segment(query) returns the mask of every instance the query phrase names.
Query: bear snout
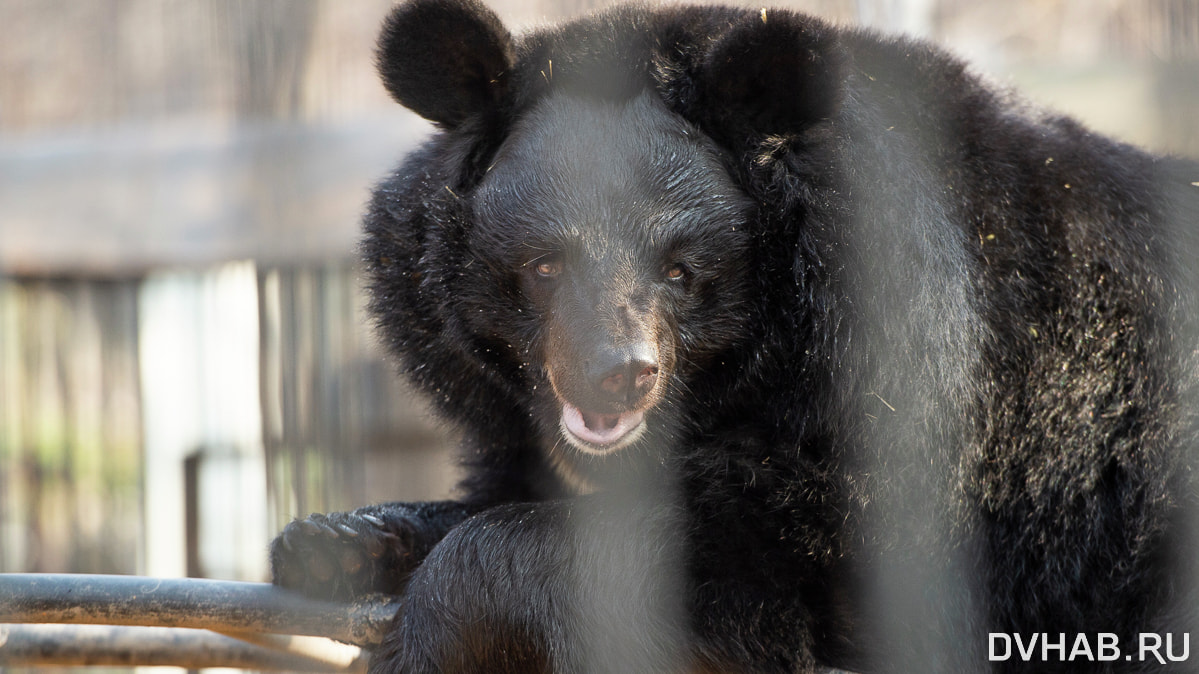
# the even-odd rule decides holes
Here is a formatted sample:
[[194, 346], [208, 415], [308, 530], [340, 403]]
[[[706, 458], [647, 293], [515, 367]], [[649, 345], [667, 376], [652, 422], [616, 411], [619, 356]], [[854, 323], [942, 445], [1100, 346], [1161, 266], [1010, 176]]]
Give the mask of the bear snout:
[[632, 444], [644, 431], [645, 413], [657, 403], [659, 384], [666, 375], [657, 344], [648, 341], [618, 342], [603, 340], [582, 354], [575, 352], [573, 359], [556, 360], [560, 367], [550, 367], [550, 379], [561, 406], [560, 426], [566, 439], [573, 445], [587, 453], [606, 454]]
[[622, 346], [606, 345], [598, 350], [584, 367], [586, 379], [596, 400], [630, 409], [639, 408], [653, 389], [658, 379], [659, 369], [657, 348], [647, 341]]

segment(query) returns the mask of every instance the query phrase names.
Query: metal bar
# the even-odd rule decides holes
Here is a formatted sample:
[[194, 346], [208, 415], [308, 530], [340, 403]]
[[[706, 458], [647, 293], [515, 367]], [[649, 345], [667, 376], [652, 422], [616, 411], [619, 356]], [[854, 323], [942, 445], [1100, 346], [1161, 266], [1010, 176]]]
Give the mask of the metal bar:
[[264, 632], [325, 637], [365, 647], [379, 643], [399, 608], [399, 598], [376, 596], [345, 604], [314, 600], [266, 584], [202, 579], [169, 579], [129, 576], [67, 574], [0, 574], [0, 623], [60, 623], [202, 628], [223, 632]]
[[368, 655], [363, 648], [320, 637], [240, 632], [228, 632], [223, 635], [262, 648], [289, 654], [329, 666], [337, 671], [365, 671]]
[[57, 666], [176, 666], [192, 668], [227, 667], [261, 670], [283, 670], [313, 672], [361, 672], [365, 670], [365, 659], [358, 648], [332, 642], [328, 645], [356, 651], [356, 657], [312, 657], [285, 650], [276, 650], [203, 630], [141, 626], [10, 624], [0, 626], [0, 667]]

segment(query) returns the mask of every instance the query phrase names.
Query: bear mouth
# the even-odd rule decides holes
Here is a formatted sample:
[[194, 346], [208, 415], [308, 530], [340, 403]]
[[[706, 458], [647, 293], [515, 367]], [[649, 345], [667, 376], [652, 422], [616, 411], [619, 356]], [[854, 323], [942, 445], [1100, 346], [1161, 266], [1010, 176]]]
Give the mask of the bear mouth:
[[630, 411], [614, 414], [608, 414], [585, 411], [569, 403], [564, 402], [562, 407], [561, 426], [565, 438], [578, 449], [586, 453], [596, 455], [606, 455], [628, 446], [637, 440], [645, 430], [645, 415], [643, 410]]

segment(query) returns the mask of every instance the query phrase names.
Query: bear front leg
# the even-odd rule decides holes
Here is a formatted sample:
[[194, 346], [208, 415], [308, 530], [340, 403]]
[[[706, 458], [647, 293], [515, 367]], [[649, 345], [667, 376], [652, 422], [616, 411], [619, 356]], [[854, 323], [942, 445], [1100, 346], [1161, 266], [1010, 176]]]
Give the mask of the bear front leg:
[[455, 501], [417, 503], [391, 503], [361, 508], [352, 511], [310, 515], [289, 523], [270, 545], [270, 560], [273, 582], [278, 586], [299, 591], [313, 598], [343, 600], [375, 592], [399, 594], [412, 572], [447, 532], [472, 514], [473, 508]]
[[463, 672], [647, 673], [688, 671], [694, 660], [690, 645], [686, 571], [678, 519], [663, 510], [645, 512], [591, 500], [499, 506], [474, 516], [450, 532], [412, 575], [401, 612], [372, 659], [371, 671], [377, 674]]

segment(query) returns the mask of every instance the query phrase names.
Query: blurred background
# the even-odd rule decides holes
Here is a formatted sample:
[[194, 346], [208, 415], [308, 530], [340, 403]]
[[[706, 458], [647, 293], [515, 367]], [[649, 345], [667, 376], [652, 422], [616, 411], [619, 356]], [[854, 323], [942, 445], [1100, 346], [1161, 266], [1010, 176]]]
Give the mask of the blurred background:
[[[388, 500], [446, 497], [453, 486], [452, 432], [438, 426], [394, 374], [371, 332], [355, 267], [358, 218], [373, 183], [430, 130], [427, 124], [391, 103], [377, 82], [372, 65], [374, 36], [390, 0], [0, 0], [0, 280], [0, 571], [91, 572], [265, 580], [266, 547], [274, 532], [294, 516]], [[1000, 84], [1019, 88], [1030, 100], [1074, 115], [1101, 131], [1148, 148], [1199, 157], [1199, 1], [1187, 0], [797, 0], [783, 4], [837, 21], [918, 34], [952, 48]], [[490, 4], [516, 29], [600, 7], [601, 1], [509, 1]]]

